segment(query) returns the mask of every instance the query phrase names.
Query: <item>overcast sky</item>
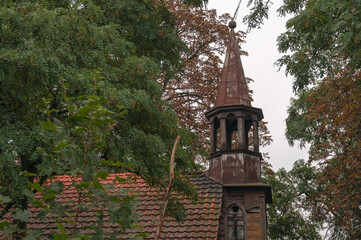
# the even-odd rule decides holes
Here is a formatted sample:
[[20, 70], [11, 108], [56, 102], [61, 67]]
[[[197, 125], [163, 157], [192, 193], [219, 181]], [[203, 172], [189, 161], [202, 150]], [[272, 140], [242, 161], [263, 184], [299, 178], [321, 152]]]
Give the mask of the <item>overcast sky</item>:
[[[254, 101], [251, 105], [262, 109], [264, 114], [264, 120], [268, 122], [268, 127], [274, 140], [271, 145], [261, 150], [269, 152], [271, 158], [270, 162], [273, 166], [275, 170], [283, 167], [290, 170], [294, 161], [302, 158], [307, 160], [307, 150], [304, 149], [300, 150], [298, 146], [290, 147], [284, 135], [285, 131], [285, 120], [287, 116], [287, 108], [290, 104], [290, 99], [293, 95], [292, 90], [292, 77], [286, 77], [283, 69], [280, 70], [274, 65], [275, 61], [282, 56], [278, 53], [276, 40], [280, 33], [285, 32], [285, 25], [286, 19], [277, 16], [276, 10], [282, 2], [282, 0], [273, 0], [274, 4], [270, 10], [269, 18], [261, 28], [253, 30], [246, 36], [246, 43], [242, 45], [242, 49], [248, 52], [249, 56], [242, 56], [242, 62], [246, 76], [254, 80], [249, 87], [254, 91], [253, 97]], [[229, 13], [232, 17], [240, 0], [209, 0], [208, 9], [217, 9], [218, 15]], [[249, 10], [246, 9], [247, 0], [243, 0], [238, 13], [237, 24], [236, 30], [241, 30], [246, 31], [246, 27], [242, 23], [242, 19]]]

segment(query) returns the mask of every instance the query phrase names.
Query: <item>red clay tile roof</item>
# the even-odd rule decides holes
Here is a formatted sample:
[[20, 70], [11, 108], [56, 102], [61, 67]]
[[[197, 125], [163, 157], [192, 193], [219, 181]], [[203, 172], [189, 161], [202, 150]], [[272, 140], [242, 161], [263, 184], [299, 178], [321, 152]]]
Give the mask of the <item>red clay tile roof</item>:
[[[202, 239], [213, 240], [217, 239], [219, 219], [221, 210], [222, 192], [222, 185], [212, 180], [203, 173], [190, 178], [199, 194], [199, 199], [197, 204], [185, 199], [182, 201], [188, 214], [185, 222], [181, 223], [177, 223], [174, 218], [165, 218], [162, 230], [161, 239]], [[157, 217], [159, 213], [160, 205], [159, 197], [156, 189], [148, 187], [143, 179], [137, 178], [136, 180], [125, 183], [121, 185], [122, 188], [139, 191], [137, 199], [140, 203], [137, 211], [141, 214], [137, 223], [144, 228], [131, 229], [124, 238], [126, 239], [135, 233], [148, 233], [148, 239], [154, 239], [157, 223]], [[47, 235], [57, 231], [54, 220], [48, 218], [46, 222], [41, 221], [37, 218], [32, 218], [28, 226], [29, 229], [41, 229]], [[96, 224], [95, 211], [87, 211], [81, 213], [78, 219], [84, 226], [78, 225], [79, 233], [85, 233], [88, 231], [85, 226]], [[76, 200], [77, 195], [75, 190], [68, 189], [62, 196], [61, 201], [70, 202]], [[117, 227], [108, 221], [110, 219], [105, 216], [103, 221], [104, 225], [103, 231], [107, 232], [112, 232]], [[56, 179], [62, 181], [64, 185], [70, 184], [70, 178], [67, 176], [60, 176]], [[115, 174], [108, 176], [107, 180], [102, 182], [104, 184], [113, 180], [116, 175]], [[130, 174], [116, 174], [125, 179]], [[38, 209], [31, 209], [32, 213], [36, 215]]]

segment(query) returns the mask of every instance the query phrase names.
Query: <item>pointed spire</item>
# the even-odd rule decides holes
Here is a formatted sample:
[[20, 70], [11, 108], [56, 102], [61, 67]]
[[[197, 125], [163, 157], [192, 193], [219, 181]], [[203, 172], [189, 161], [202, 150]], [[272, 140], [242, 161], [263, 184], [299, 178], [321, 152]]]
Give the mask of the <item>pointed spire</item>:
[[222, 77], [219, 90], [218, 97], [215, 107], [229, 105], [242, 105], [251, 106], [251, 102], [244, 73], [237, 41], [235, 36], [234, 29], [236, 26], [236, 22], [232, 20], [229, 23], [229, 27], [231, 28], [230, 33], [223, 70]]

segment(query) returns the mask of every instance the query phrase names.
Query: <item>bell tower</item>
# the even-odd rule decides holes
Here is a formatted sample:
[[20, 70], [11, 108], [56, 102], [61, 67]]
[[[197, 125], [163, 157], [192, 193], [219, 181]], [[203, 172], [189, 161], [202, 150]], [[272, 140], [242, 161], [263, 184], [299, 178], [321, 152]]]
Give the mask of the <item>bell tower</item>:
[[259, 142], [258, 129], [259, 123], [263, 118], [262, 110], [258, 108], [252, 107], [246, 80], [241, 60], [237, 41], [235, 35], [234, 29], [236, 26], [236, 22], [232, 20], [229, 24], [230, 32], [220, 86], [217, 101], [214, 107], [205, 114], [211, 124], [211, 152], [209, 172], [209, 177], [223, 184], [223, 190], [222, 211], [219, 226], [218, 239], [221, 240], [267, 239], [266, 234], [266, 203], [272, 203], [271, 189], [269, 185], [262, 183], [261, 178], [261, 166], [262, 156], [259, 150]]

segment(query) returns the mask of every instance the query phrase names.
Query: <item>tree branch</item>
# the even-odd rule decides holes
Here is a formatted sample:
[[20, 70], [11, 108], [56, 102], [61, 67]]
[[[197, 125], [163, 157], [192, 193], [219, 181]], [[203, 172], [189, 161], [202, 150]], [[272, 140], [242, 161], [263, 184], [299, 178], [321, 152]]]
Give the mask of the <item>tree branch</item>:
[[195, 57], [196, 57], [203, 47], [207, 45], [209, 43], [205, 42], [204, 43], [200, 45], [197, 49], [191, 56], [187, 57], [187, 60], [191, 60]]
[[169, 179], [169, 183], [167, 187], [165, 196], [164, 201], [161, 207], [160, 213], [158, 217], [158, 226], [156, 232], [156, 238], [154, 239], [158, 240], [160, 236], [162, 228], [165, 215], [165, 213], [168, 203], [171, 192], [171, 189], [173, 185], [174, 179], [174, 162], [175, 154], [177, 147], [178, 144], [181, 137], [179, 134], [178, 135], [174, 143], [174, 144], [171, 155], [170, 164]]

